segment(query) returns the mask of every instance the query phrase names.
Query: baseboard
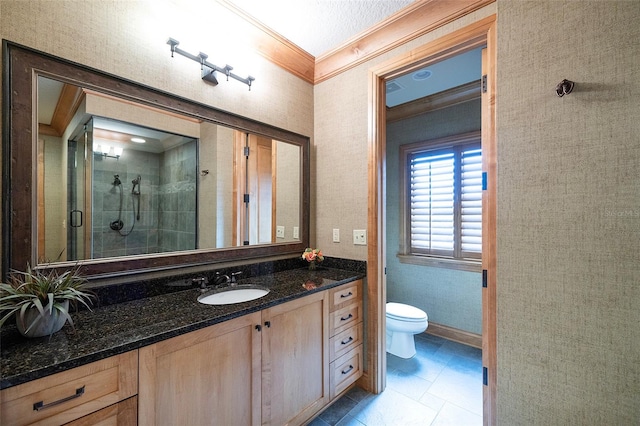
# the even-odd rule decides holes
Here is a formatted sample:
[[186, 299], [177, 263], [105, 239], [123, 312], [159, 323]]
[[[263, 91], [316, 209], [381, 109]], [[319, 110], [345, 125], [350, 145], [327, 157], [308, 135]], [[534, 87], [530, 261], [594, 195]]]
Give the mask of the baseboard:
[[424, 333], [440, 337], [460, 343], [477, 348], [482, 349], [482, 335], [473, 333], [447, 326], [429, 321], [427, 330]]

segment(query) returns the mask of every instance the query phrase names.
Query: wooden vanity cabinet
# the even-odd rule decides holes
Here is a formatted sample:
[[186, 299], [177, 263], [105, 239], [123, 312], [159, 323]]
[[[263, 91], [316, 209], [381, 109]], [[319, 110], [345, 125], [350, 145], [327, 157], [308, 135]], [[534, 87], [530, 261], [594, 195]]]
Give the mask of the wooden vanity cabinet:
[[261, 421], [260, 403], [261, 399], [261, 333], [255, 328], [261, 324], [260, 312], [237, 318], [160, 342], [140, 349], [139, 408], [139, 425], [259, 425]]
[[328, 291], [309, 295], [268, 309], [263, 312], [262, 359], [262, 425], [298, 425], [309, 419], [327, 404], [330, 396], [329, 381], [329, 335], [328, 316], [329, 312]]
[[308, 421], [362, 374], [362, 280], [333, 289], [315, 293], [276, 306], [156, 343], [140, 349], [75, 368], [1, 391], [0, 425], [52, 424], [87, 425], [231, 425], [299, 425]]
[[362, 280], [358, 280], [330, 290], [330, 367], [330, 399], [334, 399], [351, 386], [363, 373], [363, 349]]
[[49, 425], [70, 423], [78, 425], [100, 423], [94, 419], [111, 419], [108, 424], [127, 425], [134, 425], [137, 417], [137, 406], [134, 401], [138, 388], [138, 351], [131, 351], [29, 382], [2, 390], [0, 394], [1, 407], [0, 412], [0, 425]]
[[145, 425], [261, 425], [287, 425], [302, 424], [325, 406], [329, 402], [328, 292], [320, 292], [255, 313], [234, 319], [142, 348], [140, 356], [139, 425]]

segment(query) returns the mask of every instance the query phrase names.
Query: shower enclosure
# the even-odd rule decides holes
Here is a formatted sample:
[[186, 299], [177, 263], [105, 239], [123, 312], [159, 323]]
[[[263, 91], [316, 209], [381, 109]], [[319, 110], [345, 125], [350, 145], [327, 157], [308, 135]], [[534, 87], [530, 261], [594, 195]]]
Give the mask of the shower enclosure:
[[196, 199], [198, 180], [197, 150], [198, 139], [147, 129], [110, 119], [92, 117], [83, 127], [82, 132], [68, 142], [67, 193], [69, 224], [67, 228], [67, 260], [72, 260], [165, 252], [193, 249], [197, 247], [197, 210]]

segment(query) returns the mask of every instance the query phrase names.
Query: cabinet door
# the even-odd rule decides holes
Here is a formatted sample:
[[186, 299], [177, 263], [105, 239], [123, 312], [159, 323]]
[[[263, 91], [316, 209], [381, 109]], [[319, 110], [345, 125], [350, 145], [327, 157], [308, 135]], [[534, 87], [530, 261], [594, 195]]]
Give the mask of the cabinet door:
[[151, 345], [140, 349], [139, 418], [139, 425], [260, 425], [261, 378], [260, 369], [260, 355], [261, 333], [254, 327], [260, 323], [260, 313], [254, 313]]
[[329, 356], [328, 292], [320, 292], [267, 309], [263, 313], [262, 354], [263, 382], [263, 391], [262, 424], [280, 425], [301, 424], [326, 405], [329, 400]]

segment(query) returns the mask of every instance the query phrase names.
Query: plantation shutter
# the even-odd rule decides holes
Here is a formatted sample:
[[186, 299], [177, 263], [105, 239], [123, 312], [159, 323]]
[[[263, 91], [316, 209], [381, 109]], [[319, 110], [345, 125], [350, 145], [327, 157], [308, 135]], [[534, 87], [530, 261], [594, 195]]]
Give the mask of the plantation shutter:
[[452, 256], [454, 248], [454, 170], [455, 160], [453, 151], [446, 152], [439, 151], [418, 153], [410, 159], [410, 201], [411, 245], [411, 251], [415, 253], [436, 254]]
[[481, 150], [478, 146], [462, 150], [461, 193], [461, 257], [465, 257], [480, 258], [482, 249], [482, 159]]
[[453, 146], [443, 149], [422, 151], [411, 153], [408, 158], [409, 198], [410, 253], [459, 258], [480, 258], [482, 245], [482, 160], [480, 143]]

